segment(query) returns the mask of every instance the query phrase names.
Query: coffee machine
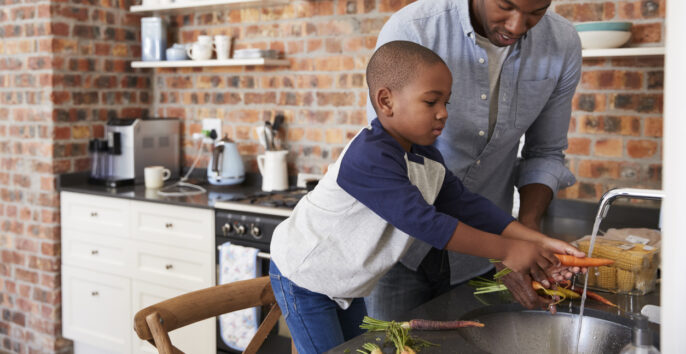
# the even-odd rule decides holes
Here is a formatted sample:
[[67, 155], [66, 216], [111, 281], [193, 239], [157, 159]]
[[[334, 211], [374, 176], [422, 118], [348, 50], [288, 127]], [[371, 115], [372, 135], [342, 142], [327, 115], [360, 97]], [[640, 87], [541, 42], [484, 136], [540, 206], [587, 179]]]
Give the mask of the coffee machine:
[[171, 171], [171, 178], [178, 178], [180, 170], [180, 120], [173, 118], [143, 118], [127, 119], [115, 118], [109, 120], [105, 128], [106, 148], [102, 148], [103, 142], [92, 144], [99, 147], [97, 151], [99, 160], [97, 174], [92, 171], [90, 181], [92, 183], [114, 187], [144, 182], [144, 168], [148, 166], [163, 166]]

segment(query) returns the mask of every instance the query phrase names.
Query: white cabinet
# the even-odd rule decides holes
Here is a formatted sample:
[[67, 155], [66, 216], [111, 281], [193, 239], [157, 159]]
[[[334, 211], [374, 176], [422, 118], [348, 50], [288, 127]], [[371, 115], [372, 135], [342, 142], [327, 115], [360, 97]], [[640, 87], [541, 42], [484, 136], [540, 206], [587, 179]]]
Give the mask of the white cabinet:
[[[174, 345], [186, 353], [208, 353], [216, 351], [216, 340], [215, 319], [211, 318], [181, 328], [170, 333], [170, 339]], [[157, 285], [147, 282], [133, 281], [133, 307], [138, 309], [146, 307], [166, 299], [183, 294], [185, 290]], [[138, 354], [158, 354], [157, 350], [150, 344], [146, 341], [142, 341], [134, 333], [134, 346], [133, 353]]]
[[[75, 341], [75, 352], [149, 353], [152, 345], [139, 340], [133, 329], [133, 317], [138, 310], [155, 303], [181, 294], [215, 285], [214, 218], [212, 210], [168, 205], [69, 192], [61, 192], [62, 242], [63, 336]], [[188, 353], [216, 353], [216, 320], [210, 319], [172, 333], [173, 343]]]

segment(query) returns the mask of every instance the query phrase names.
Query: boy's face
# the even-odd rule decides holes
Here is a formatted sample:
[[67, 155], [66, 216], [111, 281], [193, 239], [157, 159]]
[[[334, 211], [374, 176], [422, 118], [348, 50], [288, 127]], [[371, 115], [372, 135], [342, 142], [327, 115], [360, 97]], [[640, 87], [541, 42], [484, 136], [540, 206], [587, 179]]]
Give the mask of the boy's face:
[[544, 15], [551, 3], [551, 0], [470, 0], [470, 11], [471, 23], [477, 33], [488, 38], [494, 45], [502, 47], [512, 45], [530, 29], [536, 25]]
[[421, 65], [413, 81], [407, 84], [401, 89], [392, 92], [392, 115], [385, 119], [384, 126], [388, 133], [396, 139], [407, 152], [412, 144], [423, 145], [430, 145], [434, 143], [444, 128], [448, 114], [446, 106], [450, 97], [452, 84], [452, 76], [450, 71], [442, 62], [431, 65]]

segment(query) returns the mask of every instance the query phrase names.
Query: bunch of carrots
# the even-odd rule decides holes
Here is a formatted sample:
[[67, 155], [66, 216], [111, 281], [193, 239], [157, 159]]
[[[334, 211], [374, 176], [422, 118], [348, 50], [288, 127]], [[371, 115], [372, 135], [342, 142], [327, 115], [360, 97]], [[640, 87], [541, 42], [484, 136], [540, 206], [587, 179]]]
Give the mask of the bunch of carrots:
[[[536, 281], [532, 281], [532, 286], [536, 291], [552, 297], [558, 297], [559, 299], [556, 304], [568, 298], [573, 299], [579, 298], [584, 290], [577, 288], [569, 289], [571, 283], [568, 281], [557, 282], [559, 286], [555, 289], [546, 289], [543, 285]], [[554, 254], [560, 261], [561, 265], [569, 267], [580, 267], [584, 268], [591, 267], [604, 266], [614, 263], [614, 260], [602, 258], [578, 257], [567, 255]], [[468, 283], [476, 288], [475, 295], [492, 292], [505, 291], [509, 290], [503, 284], [482, 278], [478, 278]], [[610, 306], [617, 307], [617, 305], [611, 302], [600, 295], [591, 291], [587, 290], [587, 296], [590, 298]], [[495, 274], [494, 278], [497, 280], [512, 271], [508, 268], [506, 268]], [[495, 259], [491, 262], [498, 262]]]

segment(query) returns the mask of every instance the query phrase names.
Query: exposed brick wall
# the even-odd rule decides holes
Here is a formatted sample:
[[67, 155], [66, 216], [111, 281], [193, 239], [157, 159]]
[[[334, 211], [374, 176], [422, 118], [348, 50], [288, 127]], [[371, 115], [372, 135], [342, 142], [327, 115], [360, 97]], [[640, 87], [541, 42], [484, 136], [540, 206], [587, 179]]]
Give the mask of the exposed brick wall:
[[[153, 111], [158, 115], [184, 117], [186, 136], [199, 131], [201, 118], [218, 117], [224, 121], [224, 132], [237, 141], [249, 170], [256, 171], [255, 155], [262, 152], [253, 128], [281, 112], [287, 117], [286, 141], [292, 152], [289, 156], [289, 173], [306, 172], [321, 173], [338, 155], [345, 144], [366, 121], [365, 114], [366, 85], [364, 79], [364, 68], [374, 47], [378, 31], [392, 13], [412, 1], [370, 0], [329, 0], [313, 1], [299, 0], [285, 6], [200, 13], [169, 18], [170, 42], [192, 43], [200, 34], [229, 34], [235, 37], [234, 48], [256, 47], [281, 50], [291, 62], [290, 67], [262, 68], [156, 69]], [[662, 75], [663, 58], [641, 58], [585, 59], [582, 80], [574, 100], [574, 109], [569, 136], [568, 165], [580, 182], [560, 193], [560, 197], [596, 200], [609, 188], [620, 186], [659, 188], [661, 180]], [[574, 22], [605, 20], [627, 20], [633, 22], [631, 46], [658, 46], [664, 44], [665, 0], [620, 1], [553, 0], [552, 9]], [[187, 138], [186, 156], [193, 151]]]
[[[290, 172], [323, 172], [357, 130], [366, 123], [364, 69], [375, 44], [377, 32], [390, 15], [412, 0], [293, 0], [288, 6], [208, 12], [170, 18], [170, 41], [192, 42], [198, 34], [230, 34], [235, 37], [235, 48], [254, 47], [278, 49], [292, 62], [289, 67], [264, 68], [260, 67], [130, 70], [129, 61], [140, 57], [139, 17], [127, 13], [132, 0], [0, 0], [0, 284], [0, 350], [21, 353], [61, 352], [70, 349], [70, 343], [61, 338], [59, 265], [60, 261], [59, 203], [55, 185], [56, 174], [88, 169], [86, 145], [88, 138], [101, 137], [107, 117], [145, 115], [148, 110], [157, 116], [177, 116], [184, 119], [186, 160], [192, 157], [189, 135], [200, 130], [200, 119], [219, 116], [224, 122], [224, 132], [237, 141], [249, 169], [256, 172], [255, 157], [261, 150], [253, 129], [280, 112], [286, 115], [285, 140], [290, 150]], [[584, 59], [583, 77], [573, 104], [568, 164], [580, 182], [561, 193], [562, 197], [595, 200], [611, 186], [661, 187], [663, 60], [659, 58]], [[575, 22], [598, 20], [631, 20], [634, 24], [631, 46], [664, 45], [665, 0], [619, 1], [553, 0], [553, 10]]]
[[[662, 57], [620, 57], [616, 58], [589, 58], [584, 60], [582, 78], [573, 103], [573, 114], [569, 132], [569, 148], [566, 153], [569, 166], [579, 182], [559, 194], [565, 198], [597, 200], [608, 189], [616, 187], [661, 188], [662, 172], [662, 120], [663, 98], [663, 71], [664, 61]], [[610, 20], [632, 22], [632, 36], [628, 46], [649, 46], [664, 45], [665, 0], [619, 1], [588, 1], [556, 0], [554, 10], [574, 22]]]
[[139, 56], [139, 18], [128, 13], [129, 4], [125, 1], [95, 0], [53, 1], [7, 0], [0, 3], [0, 134], [0, 352], [27, 353], [53, 353], [70, 351], [72, 342], [61, 338], [60, 242], [59, 197], [55, 187], [56, 176], [62, 173], [89, 169], [87, 142], [91, 137], [102, 137], [105, 118], [112, 116], [128, 116], [146, 112], [150, 104], [150, 73], [133, 73], [128, 63]]

